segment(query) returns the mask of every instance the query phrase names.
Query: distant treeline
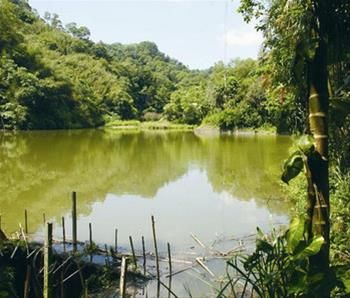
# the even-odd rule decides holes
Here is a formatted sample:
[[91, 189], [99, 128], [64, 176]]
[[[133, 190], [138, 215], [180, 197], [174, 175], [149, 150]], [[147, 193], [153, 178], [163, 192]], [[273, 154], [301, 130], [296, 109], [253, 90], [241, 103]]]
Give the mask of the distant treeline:
[[228, 65], [218, 63], [206, 71], [192, 70], [175, 60], [160, 52], [155, 44], [147, 41], [131, 45], [95, 43], [90, 40], [90, 32], [88, 28], [72, 23], [63, 25], [57, 14], [46, 13], [42, 19], [24, 0], [0, 0], [0, 128], [9, 129], [49, 129], [95, 127], [103, 125], [107, 122], [114, 120], [138, 119], [144, 121], [166, 119], [174, 122], [198, 125], [202, 123], [218, 126], [222, 129], [230, 129], [247, 127], [256, 128], [262, 126], [276, 127], [280, 131], [295, 131], [302, 127], [304, 120], [304, 113], [294, 95], [280, 86], [274, 86], [269, 77], [266, 64], [251, 59], [231, 61]]

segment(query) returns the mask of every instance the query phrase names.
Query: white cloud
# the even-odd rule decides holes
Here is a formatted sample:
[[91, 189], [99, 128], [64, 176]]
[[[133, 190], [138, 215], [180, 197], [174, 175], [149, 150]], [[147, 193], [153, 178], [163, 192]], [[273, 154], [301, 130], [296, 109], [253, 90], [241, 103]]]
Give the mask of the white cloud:
[[259, 45], [263, 42], [262, 34], [253, 30], [253, 29], [249, 31], [245, 30], [246, 31], [240, 31], [233, 29], [231, 29], [225, 33], [221, 39], [229, 46], [246, 46]]

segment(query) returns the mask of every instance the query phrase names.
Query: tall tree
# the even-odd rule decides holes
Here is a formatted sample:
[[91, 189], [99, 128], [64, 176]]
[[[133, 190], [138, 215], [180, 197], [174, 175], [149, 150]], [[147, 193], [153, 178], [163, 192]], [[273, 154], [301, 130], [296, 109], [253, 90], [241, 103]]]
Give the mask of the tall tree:
[[[246, 21], [257, 20], [257, 29], [263, 32], [265, 39], [265, 54], [274, 65], [273, 74], [275, 79], [287, 85], [293, 85], [299, 90], [304, 88], [308, 94], [305, 104], [308, 111], [309, 131], [314, 138], [315, 152], [307, 158], [307, 167], [309, 171], [308, 184], [308, 203], [307, 214], [309, 218], [309, 237], [315, 234], [324, 236], [325, 242], [320, 253], [310, 260], [313, 267], [326, 271], [329, 266], [329, 242], [330, 224], [329, 220], [330, 204], [329, 196], [328, 127], [329, 96], [328, 87], [328, 66], [336, 61], [334, 57], [341, 58], [348, 52], [350, 35], [350, 2], [346, 0], [274, 0], [270, 1], [248, 0], [241, 0], [241, 5], [239, 9]], [[329, 296], [326, 290], [325, 297]]]

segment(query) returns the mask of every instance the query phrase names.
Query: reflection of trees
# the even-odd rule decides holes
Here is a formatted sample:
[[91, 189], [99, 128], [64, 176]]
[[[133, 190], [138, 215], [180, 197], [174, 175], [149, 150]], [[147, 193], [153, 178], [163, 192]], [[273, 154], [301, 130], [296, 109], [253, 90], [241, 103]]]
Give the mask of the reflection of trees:
[[268, 201], [268, 208], [272, 211], [278, 212], [285, 211], [287, 207], [285, 203], [282, 199], [282, 193], [279, 184], [282, 160], [286, 157], [288, 147], [290, 146], [290, 139], [286, 137], [262, 136], [229, 136], [225, 135], [217, 138], [209, 138], [203, 141], [204, 143], [202, 147], [206, 152], [202, 161], [207, 172], [208, 178], [212, 185], [214, 191], [219, 192], [226, 191], [236, 198], [243, 200], [254, 199], [257, 204], [266, 206]]
[[23, 209], [27, 208], [31, 214], [30, 221], [37, 226], [42, 222], [41, 214], [45, 212], [48, 217], [57, 217], [69, 211], [70, 205], [69, 193], [73, 190], [78, 191], [80, 212], [87, 214], [93, 202], [104, 199], [107, 193], [124, 194], [128, 193], [150, 198], [155, 196], [159, 188], [187, 173], [189, 165], [193, 164], [207, 171], [209, 180], [216, 192], [227, 191], [236, 197], [244, 199], [255, 198], [265, 199], [272, 194], [278, 194], [277, 179], [280, 161], [285, 155], [289, 140], [270, 137], [262, 138], [236, 138], [225, 136], [210, 138], [200, 138], [191, 133], [165, 132], [136, 133], [96, 130], [83, 130], [81, 131], [33, 132], [28, 133], [2, 134], [0, 138], [0, 213], [4, 213], [4, 223], [13, 229], [22, 217]]

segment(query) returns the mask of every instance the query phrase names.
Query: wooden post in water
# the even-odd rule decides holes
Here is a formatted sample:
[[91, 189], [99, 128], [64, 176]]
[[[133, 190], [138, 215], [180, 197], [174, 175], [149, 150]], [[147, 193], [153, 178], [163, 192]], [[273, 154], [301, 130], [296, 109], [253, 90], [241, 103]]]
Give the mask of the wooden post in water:
[[25, 234], [28, 234], [28, 218], [27, 209], [25, 209]]
[[158, 254], [157, 240], [156, 235], [155, 222], [153, 214], [151, 217], [152, 225], [153, 238], [154, 242], [155, 253], [156, 261], [157, 279], [159, 282], [160, 278], [159, 259]]
[[89, 242], [90, 248], [91, 250], [93, 245], [92, 234], [92, 225], [93, 224], [89, 223]]
[[129, 239], [132, 252], [133, 259], [133, 263], [136, 271], [137, 267], [137, 262], [134, 248], [132, 236], [129, 236]]
[[46, 216], [44, 212], [43, 215], [43, 223], [45, 227], [46, 221]]
[[77, 250], [77, 210], [76, 205], [77, 201], [76, 197], [76, 193], [75, 190], [72, 194], [72, 236], [73, 252], [76, 252]]
[[115, 253], [117, 256], [118, 252], [118, 229], [115, 229]]
[[66, 218], [62, 217], [62, 229], [63, 243], [63, 247], [65, 253], [66, 251], [66, 238], [65, 223], [65, 219]]
[[52, 294], [52, 288], [50, 272], [51, 263], [52, 249], [52, 233], [53, 227], [52, 223], [47, 223], [44, 247], [44, 280], [43, 297], [45, 298], [49, 298], [53, 297]]
[[106, 253], [105, 262], [107, 267], [109, 267], [110, 266], [109, 253], [107, 244], [105, 244], [105, 249]]
[[120, 293], [119, 297], [124, 298], [126, 297], [126, 276], [127, 272], [128, 260], [124, 255], [122, 258], [121, 266], [120, 279], [120, 283], [119, 287]]
[[168, 255], [169, 267], [169, 292], [168, 297], [170, 297], [171, 292], [172, 276], [172, 266], [171, 251], [169, 241], [167, 244]]
[[171, 244], [167, 243], [168, 254], [169, 268], [169, 274], [170, 278], [172, 274], [172, 267], [171, 252], [170, 245]]
[[142, 236], [142, 242], [143, 258], [143, 267], [144, 277], [146, 274], [146, 256], [145, 245], [144, 236]]

